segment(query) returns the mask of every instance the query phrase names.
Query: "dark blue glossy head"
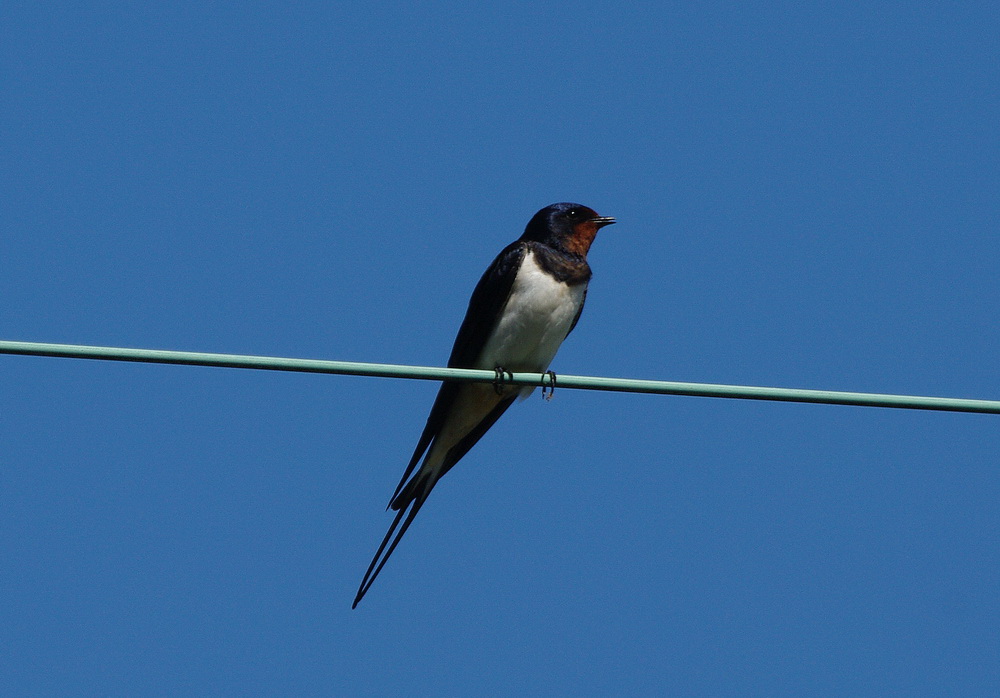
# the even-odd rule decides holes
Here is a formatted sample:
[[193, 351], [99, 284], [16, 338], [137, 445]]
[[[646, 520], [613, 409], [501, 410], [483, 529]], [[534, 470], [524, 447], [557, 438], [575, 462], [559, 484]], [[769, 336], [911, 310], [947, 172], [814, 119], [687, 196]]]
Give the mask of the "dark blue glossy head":
[[520, 240], [538, 242], [566, 250], [575, 254], [586, 255], [598, 229], [615, 222], [614, 218], [600, 216], [591, 208], [575, 203], [564, 202], [550, 205], [537, 212], [528, 223]]

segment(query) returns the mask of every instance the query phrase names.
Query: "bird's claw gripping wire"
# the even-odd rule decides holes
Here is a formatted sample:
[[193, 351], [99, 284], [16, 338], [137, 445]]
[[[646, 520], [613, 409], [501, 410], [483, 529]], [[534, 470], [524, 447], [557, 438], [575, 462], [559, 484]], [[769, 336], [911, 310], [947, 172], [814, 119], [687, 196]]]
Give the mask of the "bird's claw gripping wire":
[[552, 399], [556, 385], [556, 374], [550, 370], [544, 374], [548, 379], [547, 383], [543, 381], [541, 392], [543, 400], [548, 401]]
[[494, 367], [495, 378], [492, 384], [497, 395], [502, 395], [507, 382], [513, 379], [513, 374], [500, 366]]

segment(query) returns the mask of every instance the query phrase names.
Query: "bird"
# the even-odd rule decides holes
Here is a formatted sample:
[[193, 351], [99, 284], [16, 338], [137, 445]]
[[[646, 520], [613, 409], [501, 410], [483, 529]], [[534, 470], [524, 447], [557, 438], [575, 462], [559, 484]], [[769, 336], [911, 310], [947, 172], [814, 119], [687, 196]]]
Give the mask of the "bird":
[[518, 397], [526, 398], [535, 387], [504, 385], [503, 376], [512, 372], [545, 373], [565, 338], [575, 327], [581, 315], [592, 273], [586, 257], [598, 230], [617, 221], [583, 205], [565, 202], [542, 207], [529, 221], [521, 237], [504, 248], [485, 271], [474, 290], [448, 360], [448, 367], [493, 370], [498, 374], [495, 383], [442, 383], [414, 451], [387, 507], [397, 513], [365, 574], [351, 608], [355, 608], [370, 588], [440, 478], [472, 448]]

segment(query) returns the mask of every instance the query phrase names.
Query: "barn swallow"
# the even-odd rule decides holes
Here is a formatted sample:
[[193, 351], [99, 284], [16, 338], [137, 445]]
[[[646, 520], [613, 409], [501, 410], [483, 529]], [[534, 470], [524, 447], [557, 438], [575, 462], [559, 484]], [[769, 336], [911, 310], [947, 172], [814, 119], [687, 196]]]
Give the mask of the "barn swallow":
[[[507, 372], [545, 373], [561, 344], [577, 324], [583, 308], [591, 272], [586, 256], [599, 228], [616, 222], [614, 218], [599, 216], [593, 209], [574, 203], [556, 203], [538, 211], [528, 223], [522, 236], [502, 250], [476, 285], [448, 361], [449, 367], [495, 370], [499, 379], [496, 384], [443, 382], [408, 465], [387, 507], [398, 512], [365, 574], [352, 607], [356, 607], [373, 583], [439, 479], [452, 468], [479, 440], [516, 399], [527, 397], [535, 387], [504, 385], [501, 378]], [[412, 473], [426, 452], [419, 470]]]

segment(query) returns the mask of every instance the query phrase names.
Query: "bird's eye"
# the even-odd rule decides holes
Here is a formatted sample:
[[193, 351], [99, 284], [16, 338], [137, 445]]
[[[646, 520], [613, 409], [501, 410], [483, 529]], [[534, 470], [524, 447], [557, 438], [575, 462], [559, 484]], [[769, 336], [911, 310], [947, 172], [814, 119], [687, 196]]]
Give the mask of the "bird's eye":
[[578, 214], [580, 213], [578, 209], [571, 209], [566, 213], [567, 217], [572, 218], [576, 218], [580, 215]]

